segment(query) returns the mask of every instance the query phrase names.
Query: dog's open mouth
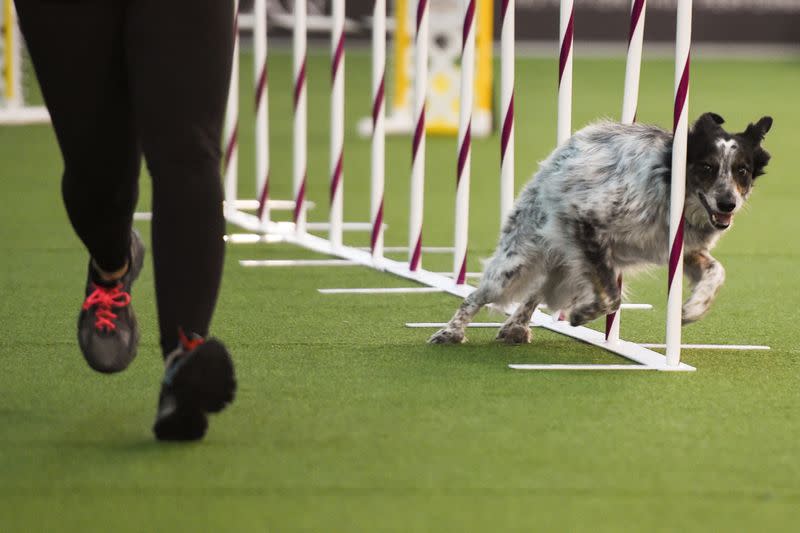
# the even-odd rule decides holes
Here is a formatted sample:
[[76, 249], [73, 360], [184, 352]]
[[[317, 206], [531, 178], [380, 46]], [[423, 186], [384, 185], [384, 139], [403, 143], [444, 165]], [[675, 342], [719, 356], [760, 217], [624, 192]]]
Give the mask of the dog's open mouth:
[[733, 213], [722, 213], [718, 211], [712, 210], [704, 194], [702, 193], [698, 193], [699, 199], [709, 215], [710, 221], [715, 228], [723, 230], [728, 228], [732, 221]]

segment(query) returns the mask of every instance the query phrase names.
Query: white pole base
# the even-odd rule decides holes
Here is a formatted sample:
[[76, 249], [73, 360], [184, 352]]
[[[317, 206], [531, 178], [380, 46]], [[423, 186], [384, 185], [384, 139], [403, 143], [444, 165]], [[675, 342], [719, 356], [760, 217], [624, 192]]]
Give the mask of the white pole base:
[[[469, 279], [477, 279], [482, 277], [484, 273], [480, 272], [466, 272], [465, 277]], [[454, 277], [453, 272], [436, 272], [436, 274], [447, 276], [452, 278]], [[424, 246], [423, 249], [424, 251]]]
[[[267, 200], [268, 210], [287, 211], [293, 211], [295, 204], [293, 200]], [[260, 204], [258, 200], [246, 199], [240, 199], [235, 201], [236, 210], [254, 210], [258, 209]], [[136, 212], [133, 216], [133, 220], [138, 221], [152, 221], [152, 212]], [[316, 204], [310, 200], [305, 202], [306, 210], [311, 210], [315, 208]], [[224, 207], [227, 202], [223, 202]]]
[[658, 368], [649, 366], [632, 364], [630, 365], [608, 364], [587, 364], [583, 365], [579, 364], [508, 364], [509, 368], [516, 370], [616, 370], [658, 370]]
[[244, 267], [289, 267], [336, 266], [352, 266], [359, 264], [352, 261], [340, 259], [307, 259], [287, 260], [240, 260], [239, 264]]
[[[290, 211], [294, 210], [295, 204], [295, 200], [281, 200], [271, 199], [267, 201], [267, 207], [269, 210]], [[253, 199], [240, 199], [235, 201], [236, 209], [253, 210], [257, 210], [260, 206], [260, 201]], [[315, 202], [311, 201], [304, 202], [306, 210], [314, 209], [316, 206]]]
[[[714, 350], [754, 351], [766, 351], [772, 349], [768, 346], [762, 345], [737, 345], [715, 344], [681, 344], [681, 349]], [[641, 343], [640, 345], [647, 348], [656, 349], [665, 349], [667, 344], [661, 343]]]
[[[368, 222], [343, 222], [342, 227], [343, 231], [364, 232], [368, 232], [372, 231], [372, 225]], [[307, 222], [306, 227], [308, 231], [329, 231], [331, 224], [328, 222]]]
[[[421, 250], [423, 253], [434, 254], [446, 254], [455, 252], [453, 247], [422, 246]], [[407, 246], [386, 246], [384, 249], [384, 253], [407, 253], [409, 249]], [[358, 250], [369, 250], [369, 247], [359, 247]], [[451, 273], [447, 274], [451, 276]]]
[[253, 233], [249, 233], [245, 234], [230, 234], [222, 236], [224, 241], [231, 244], [246, 244], [269, 243], [277, 243], [284, 242], [284, 237], [280, 235]]
[[445, 292], [441, 289], [433, 287], [394, 287], [392, 288], [327, 288], [317, 289], [320, 294], [404, 294]]
[[42, 106], [37, 106], [33, 107], [18, 107], [0, 108], [0, 125], [17, 125], [42, 124], [50, 122], [50, 116], [46, 108]]

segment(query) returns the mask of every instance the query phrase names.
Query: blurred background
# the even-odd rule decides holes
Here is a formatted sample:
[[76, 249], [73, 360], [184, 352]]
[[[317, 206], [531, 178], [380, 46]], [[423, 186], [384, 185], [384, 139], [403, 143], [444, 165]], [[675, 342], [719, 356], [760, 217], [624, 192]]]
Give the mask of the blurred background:
[[[693, 29], [696, 42], [772, 43], [796, 47], [800, 41], [800, 0], [695, 0]], [[615, 41], [627, 34], [628, 22], [626, 16], [630, 9], [630, 0], [577, 0], [575, 4], [576, 16], [576, 40]], [[559, 0], [518, 0], [516, 4], [517, 38], [526, 41], [550, 41], [557, 38]], [[647, 5], [647, 19], [646, 38], [651, 41], [666, 42], [674, 40], [676, 0], [648, 0]], [[346, 12], [354, 27], [367, 29], [373, 3], [368, 0], [347, 0]], [[288, 26], [294, 2], [290, 0], [268, 0], [268, 13], [273, 26]], [[330, 12], [330, 2], [325, 0], [308, 0], [308, 14], [323, 15]], [[495, 2], [495, 35], [499, 37], [499, 12], [502, 2]], [[241, 0], [242, 11], [252, 12], [252, 0]], [[443, 3], [461, 4], [458, 0], [433, 0], [432, 5]], [[367, 31], [353, 33], [366, 39]], [[391, 13], [396, 2], [388, 2]]]

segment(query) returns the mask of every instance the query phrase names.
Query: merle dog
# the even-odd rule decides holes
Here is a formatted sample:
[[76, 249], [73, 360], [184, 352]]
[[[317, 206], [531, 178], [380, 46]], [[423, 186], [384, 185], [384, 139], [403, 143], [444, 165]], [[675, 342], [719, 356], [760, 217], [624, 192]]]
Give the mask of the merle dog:
[[[459, 343], [465, 340], [464, 328], [483, 305], [519, 302], [519, 306], [500, 329], [497, 338], [508, 343], [530, 343], [530, 317], [539, 304], [562, 311], [574, 327], [618, 309], [622, 300], [617, 280], [621, 273], [668, 261], [668, 227], [673, 134], [656, 126], [602, 121], [582, 129], [545, 159], [535, 177], [525, 186], [503, 226], [497, 250], [488, 261], [479, 287], [465, 299], [449, 323], [430, 338], [430, 343]], [[749, 196], [755, 179], [762, 174], [771, 156], [760, 146], [773, 121], [765, 116], [736, 135], [722, 129], [723, 119], [715, 113], [705, 113], [692, 126], [688, 139], [684, 240], [685, 272], [694, 289], [683, 307], [683, 323], [696, 321], [707, 312], [725, 278], [723, 266], [709, 254]]]

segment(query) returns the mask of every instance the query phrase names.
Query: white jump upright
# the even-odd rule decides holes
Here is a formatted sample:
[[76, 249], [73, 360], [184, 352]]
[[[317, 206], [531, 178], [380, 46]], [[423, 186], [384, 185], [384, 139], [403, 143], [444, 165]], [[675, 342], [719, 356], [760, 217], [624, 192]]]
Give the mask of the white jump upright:
[[426, 128], [425, 111], [428, 80], [429, 16], [428, 0], [418, 0], [416, 16], [415, 59], [415, 82], [414, 99], [415, 125], [412, 142], [412, 165], [410, 195], [409, 228], [409, 262], [408, 267], [410, 271], [417, 271], [421, 265], [423, 218], [424, 188], [426, 147]]
[[26, 74], [23, 68], [23, 41], [17, 22], [17, 13], [12, 0], [0, 1], [0, 59], [0, 125], [19, 125], [45, 123], [50, 121], [48, 110], [43, 106], [31, 106], [26, 104], [23, 80]]
[[293, 97], [294, 113], [293, 146], [293, 182], [294, 202], [293, 221], [295, 225], [295, 232], [300, 235], [306, 233], [307, 213], [305, 202], [307, 179], [307, 100], [306, 77], [307, 53], [307, 23], [306, 0], [294, 0], [293, 57], [294, 89]]
[[385, 86], [386, 40], [386, 0], [375, 0], [373, 13], [372, 46], [372, 132], [371, 157], [371, 186], [370, 219], [371, 228], [370, 243], [370, 249], [373, 259], [377, 264], [382, 260], [384, 251], [384, 231], [383, 227], [385, 172], [385, 104], [384, 100]]
[[344, 0], [332, 0], [331, 64], [331, 131], [330, 162], [330, 190], [329, 237], [334, 247], [342, 246], [343, 232], [343, 168], [344, 146], [344, 116], [345, 100], [344, 69], [345, 55], [344, 44], [345, 40], [344, 31], [345, 5]]
[[503, 224], [513, 205], [515, 194], [514, 132], [514, 96], [515, 74], [515, 0], [502, 0], [501, 16], [502, 20], [501, 41], [501, 113], [502, 117], [501, 146], [500, 224]]
[[[632, 0], [625, 76], [621, 122], [625, 124], [633, 124], [636, 119], [638, 104], [639, 85], [644, 32], [646, 0]], [[608, 315], [606, 319], [606, 341], [610, 343], [619, 341], [621, 321], [621, 309], [617, 311]], [[622, 278], [621, 273], [618, 279], [619, 290], [622, 291]]]
[[234, 0], [234, 33], [233, 54], [231, 70], [231, 74], [224, 127], [225, 150], [223, 163], [225, 204], [224, 209], [226, 217], [235, 212], [237, 208], [238, 192], [238, 128], [239, 106], [239, 56], [240, 42], [238, 25], [239, 1]]
[[557, 141], [560, 146], [571, 137], [572, 117], [573, 56], [574, 26], [574, 0], [561, 0], [560, 7], [560, 17], [559, 40], [560, 44], [559, 63], [558, 117], [557, 122]]
[[262, 222], [270, 221], [269, 190], [270, 168], [268, 126], [269, 121], [268, 100], [268, 67], [267, 58], [268, 54], [267, 15], [266, 0], [254, 0], [254, 25], [253, 29], [255, 104], [255, 143], [256, 165], [256, 197], [258, 201], [257, 215]]
[[470, 179], [471, 175], [471, 137], [472, 113], [474, 102], [475, 38], [475, 14], [476, 4], [475, 0], [463, 0], [464, 6], [460, 88], [460, 107], [457, 156], [457, 177], [455, 218], [454, 263], [453, 276], [458, 285], [466, 283], [469, 216]]
[[670, 249], [668, 271], [668, 289], [666, 343], [666, 353], [667, 365], [671, 368], [676, 368], [680, 363], [681, 337], [681, 318], [683, 275], [683, 242], [685, 188], [687, 149], [691, 34], [692, 8], [692, 0], [678, 0], [676, 38], [675, 67], [674, 140], [673, 146], [670, 210], [669, 223]]

